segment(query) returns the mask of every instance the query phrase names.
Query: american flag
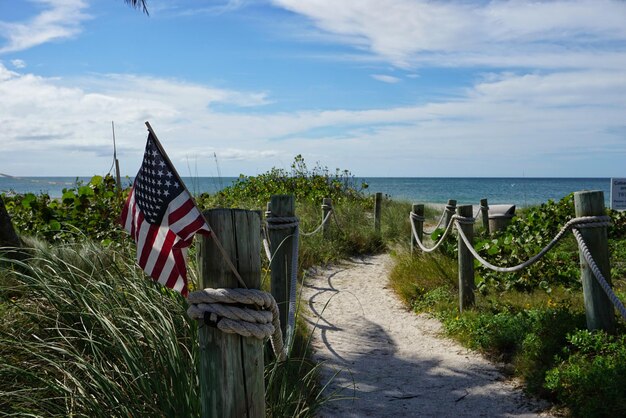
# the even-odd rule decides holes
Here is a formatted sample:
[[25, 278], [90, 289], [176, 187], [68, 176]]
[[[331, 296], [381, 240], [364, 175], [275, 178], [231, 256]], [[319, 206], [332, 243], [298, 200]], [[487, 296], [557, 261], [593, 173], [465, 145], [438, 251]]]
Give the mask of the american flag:
[[188, 291], [185, 261], [188, 248], [191, 244], [194, 234], [198, 232], [208, 234], [211, 230], [193, 201], [191, 196], [181, 181], [173, 166], [157, 145], [157, 139], [150, 130], [141, 167], [137, 175], [121, 216], [121, 222], [137, 244], [137, 264], [154, 280], [187, 296]]

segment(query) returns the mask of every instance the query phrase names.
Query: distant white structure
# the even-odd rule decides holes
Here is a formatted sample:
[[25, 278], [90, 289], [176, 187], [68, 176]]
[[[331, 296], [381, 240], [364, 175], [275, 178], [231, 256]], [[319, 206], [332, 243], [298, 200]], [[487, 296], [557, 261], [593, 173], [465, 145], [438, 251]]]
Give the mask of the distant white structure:
[[611, 195], [610, 199], [611, 203], [611, 208], [615, 210], [626, 210], [626, 178], [611, 178]]

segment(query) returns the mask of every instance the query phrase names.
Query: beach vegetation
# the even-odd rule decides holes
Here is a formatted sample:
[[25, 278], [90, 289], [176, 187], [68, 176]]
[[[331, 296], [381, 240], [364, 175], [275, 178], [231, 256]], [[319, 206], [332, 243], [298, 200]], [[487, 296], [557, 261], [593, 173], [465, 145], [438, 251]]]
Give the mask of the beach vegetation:
[[[44, 194], [13, 194], [2, 198], [23, 242], [27, 258], [20, 261], [4, 259], [0, 261], [0, 409], [4, 415], [57, 416], [199, 416], [197, 324], [187, 318], [185, 298], [152, 282], [135, 264], [135, 246], [117, 222], [129, 189], [117, 194], [112, 176], [95, 176], [88, 183], [65, 189], [61, 197], [56, 199]], [[274, 169], [251, 180], [241, 179], [236, 186], [220, 194], [197, 196], [200, 207], [207, 209], [217, 205], [262, 210], [271, 193], [296, 193], [297, 213], [303, 231], [313, 230], [321, 222], [321, 197], [332, 197], [335, 211], [331, 220], [330, 239], [323, 240], [320, 233], [302, 240], [299, 268], [302, 273], [309, 267], [360, 254], [378, 252], [386, 248], [385, 239], [373, 229], [373, 198], [365, 193], [365, 185], [354, 183], [348, 171], [317, 168], [309, 171], [301, 157], [296, 157], [290, 173]], [[312, 416], [319, 405], [332, 397], [318, 377], [319, 366], [310, 359], [310, 331], [299, 316], [289, 361], [277, 361], [268, 354], [265, 374], [267, 416]], [[195, 260], [190, 258], [190, 288], [196, 288]]]
[[[458, 306], [458, 278], [455, 240], [451, 239], [438, 251], [428, 254], [417, 251], [412, 255], [406, 247], [395, 250], [395, 264], [390, 277], [391, 285], [403, 301], [416, 312], [427, 312], [442, 320], [444, 332], [468, 346], [505, 365], [503, 370], [523, 379], [527, 391], [556, 403], [572, 416], [620, 416], [624, 414], [623, 408], [626, 390], [620, 379], [626, 366], [626, 340], [622, 337], [626, 332], [626, 325], [619, 320], [616, 336], [600, 331], [592, 332], [586, 331], [586, 324], [577, 245], [570, 232], [564, 238], [542, 261], [518, 273], [496, 273], [476, 265], [476, 282], [477, 292], [475, 306], [460, 314]], [[557, 202], [551, 201], [539, 206], [526, 209], [505, 230], [488, 237], [476, 232], [475, 245], [484, 258], [497, 265], [514, 265], [525, 261], [545, 246], [574, 215], [573, 194]], [[608, 230], [613, 286], [620, 300], [626, 300], [626, 278], [624, 260], [626, 245], [626, 225], [624, 213], [607, 210], [613, 224]], [[442, 231], [436, 231], [431, 238], [437, 239]]]
[[[117, 221], [129, 189], [118, 194], [111, 176], [95, 176], [88, 182], [65, 190], [60, 198], [31, 194], [2, 196], [26, 249], [27, 259], [0, 261], [0, 411], [7, 415], [58, 416], [109, 416], [198, 415], [197, 324], [187, 319], [185, 298], [146, 279], [134, 262], [134, 246]], [[290, 170], [276, 169], [254, 177], [241, 176], [234, 185], [212, 195], [197, 195], [200, 208], [235, 207], [263, 211], [272, 194], [294, 194], [301, 231], [311, 232], [322, 222], [322, 198], [334, 199], [329, 236], [325, 239], [321, 233], [300, 239], [299, 265], [300, 277], [314, 266], [335, 262], [344, 258], [390, 250], [396, 260], [389, 283], [405, 303], [415, 311], [431, 313], [442, 321], [445, 333], [505, 364], [505, 370], [522, 378], [528, 391], [564, 405], [575, 416], [619, 416], [626, 396], [617, 376], [623, 375], [625, 344], [622, 337], [586, 332], [577, 250], [571, 234], [534, 267], [520, 273], [496, 274], [477, 266], [476, 284], [478, 292], [475, 307], [459, 315], [456, 243], [453, 236], [434, 254], [410, 253], [409, 203], [384, 198], [380, 233], [374, 230], [374, 197], [345, 170], [330, 170], [318, 164], [310, 170], [299, 155]], [[299, 317], [291, 360], [282, 363], [268, 358], [266, 369], [266, 402], [268, 416], [309, 416], [330, 397], [310, 356], [310, 331]], [[572, 196], [521, 211], [506, 230], [488, 237], [477, 228], [475, 242], [480, 254], [495, 264], [517, 264], [538, 252], [573, 215]], [[608, 230], [614, 288], [623, 300], [626, 294], [626, 213], [607, 211], [614, 223]], [[440, 214], [431, 208], [426, 213], [430, 227], [436, 224]], [[195, 288], [195, 259], [190, 260], [191, 289]], [[435, 241], [444, 230], [440, 228], [428, 237]], [[624, 334], [624, 323], [618, 322], [618, 335]], [[268, 286], [267, 260], [263, 279]]]

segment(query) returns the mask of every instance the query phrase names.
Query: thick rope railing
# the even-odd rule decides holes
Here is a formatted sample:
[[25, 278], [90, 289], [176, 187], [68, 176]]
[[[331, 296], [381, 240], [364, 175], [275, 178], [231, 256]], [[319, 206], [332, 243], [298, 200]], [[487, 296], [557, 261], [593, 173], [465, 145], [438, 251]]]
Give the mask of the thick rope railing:
[[253, 337], [259, 339], [269, 338], [276, 357], [280, 360], [286, 359], [286, 349], [284, 344], [280, 324], [278, 306], [271, 294], [257, 289], [244, 289], [240, 288], [224, 289], [209, 289], [189, 293], [187, 300], [189, 306], [187, 313], [190, 318], [203, 321], [208, 325], [213, 326], [225, 333], [234, 333], [246, 337]]
[[[481, 264], [490, 269], [502, 273], [515, 272], [530, 266], [538, 261], [560, 241], [569, 230], [573, 228], [596, 227], [608, 226], [610, 223], [610, 217], [606, 216], [586, 216], [572, 219], [565, 224], [557, 234], [554, 239], [535, 255], [528, 260], [515, 266], [507, 267], [501, 267], [493, 265], [480, 256], [471, 244], [461, 229], [457, 227], [458, 232], [466, 246], [472, 254]], [[464, 218], [454, 215], [454, 223], [474, 223], [473, 218]]]
[[[461, 217], [455, 214], [453, 215], [451, 224], [454, 223], [458, 233], [467, 248], [475, 258], [484, 266], [497, 272], [505, 273], [519, 271], [532, 265], [538, 261], [556, 245], [565, 235], [570, 230], [571, 230], [585, 259], [597, 280], [609, 299], [619, 312], [622, 318], [626, 320], [626, 308], [619, 298], [613, 291], [607, 280], [605, 279], [590, 252], [579, 230], [583, 228], [590, 228], [609, 227], [612, 219], [608, 216], [586, 216], [574, 218], [567, 222], [550, 242], [535, 255], [526, 261], [515, 266], [505, 267], [496, 266], [490, 263], [480, 256], [468, 239], [459, 224], [474, 224], [477, 217]], [[415, 229], [415, 225], [411, 222], [413, 234], [418, 244], [422, 250], [429, 252], [434, 251], [439, 245], [448, 232], [448, 228], [437, 244], [432, 249], [427, 249], [423, 246], [418, 237]], [[424, 222], [424, 217], [411, 212], [410, 219]]]
[[621, 301], [613, 291], [611, 287], [601, 272], [597, 264], [593, 258], [580, 232], [577, 227], [573, 227], [572, 231], [578, 243], [580, 249], [584, 257], [597, 280], [600, 285], [617, 310], [619, 311], [623, 319], [626, 320], [626, 308]]
[[316, 229], [311, 232], [306, 233], [301, 231], [300, 230], [300, 235], [305, 237], [312, 236], [316, 234], [321, 231], [324, 226], [332, 214], [332, 208], [329, 207], [331, 206], [326, 205], [323, 205], [323, 209], [324, 207], [325, 206], [329, 209], [329, 211], [324, 218], [321, 223]]
[[486, 206], [480, 205], [474, 217], [475, 222], [481, 214], [482, 211], [485, 210], [489, 211], [489, 206]]
[[443, 220], [444, 220], [447, 213], [451, 213], [454, 214], [455, 206], [449, 205], [447, 204], [437, 224], [433, 230], [429, 231], [423, 230], [424, 233], [429, 235], [436, 231], [442, 224]]
[[[443, 243], [445, 239], [451, 231], [454, 222], [451, 220], [448, 224], [443, 234], [439, 238], [433, 247], [429, 248], [424, 245], [419, 238], [413, 222], [410, 222], [413, 236], [415, 237], [415, 240], [420, 248], [425, 252], [429, 253], [434, 251]], [[410, 212], [410, 220], [424, 221], [425, 217], [420, 216], [413, 212]], [[453, 216], [451, 219], [455, 218]]]

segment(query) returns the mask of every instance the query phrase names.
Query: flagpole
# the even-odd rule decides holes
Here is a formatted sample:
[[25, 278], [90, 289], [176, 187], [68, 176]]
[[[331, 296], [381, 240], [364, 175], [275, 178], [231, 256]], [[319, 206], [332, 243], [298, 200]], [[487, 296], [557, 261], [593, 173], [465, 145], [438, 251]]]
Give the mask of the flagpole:
[[[218, 239], [203, 213], [199, 210], [200, 214], [204, 221], [209, 227], [210, 231], [210, 235], [213, 239], [218, 249], [226, 261], [235, 276], [243, 288], [248, 288], [246, 284]], [[176, 169], [163, 147], [153, 129], [147, 120], [145, 123], [149, 132], [153, 137], [156, 145], [160, 153], [172, 169], [173, 173], [176, 177], [186, 192], [192, 197], [192, 196], [185, 184], [182, 180]]]

